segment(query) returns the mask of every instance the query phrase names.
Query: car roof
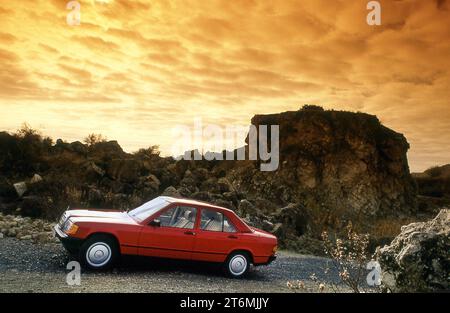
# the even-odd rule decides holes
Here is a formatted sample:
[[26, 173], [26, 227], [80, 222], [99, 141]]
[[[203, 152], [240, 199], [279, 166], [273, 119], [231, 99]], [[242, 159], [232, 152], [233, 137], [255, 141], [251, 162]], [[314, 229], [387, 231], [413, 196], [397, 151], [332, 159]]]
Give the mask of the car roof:
[[175, 203], [191, 205], [195, 205], [205, 207], [209, 207], [211, 208], [233, 212], [233, 211], [227, 208], [215, 205], [202, 201], [184, 198], [177, 198], [166, 196], [161, 196], [157, 198], [160, 198], [170, 203]]

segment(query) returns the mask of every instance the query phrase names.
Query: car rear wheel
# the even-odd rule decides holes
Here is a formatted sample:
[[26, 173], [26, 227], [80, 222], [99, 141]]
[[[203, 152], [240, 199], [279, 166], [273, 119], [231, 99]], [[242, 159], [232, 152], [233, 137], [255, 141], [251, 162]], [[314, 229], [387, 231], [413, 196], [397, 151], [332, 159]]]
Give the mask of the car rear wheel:
[[99, 270], [111, 268], [119, 254], [118, 247], [116, 241], [112, 237], [105, 235], [98, 234], [91, 237], [83, 243], [80, 250], [79, 255], [80, 260], [84, 267]]
[[230, 255], [225, 263], [225, 269], [228, 275], [234, 278], [239, 278], [245, 276], [245, 275], [248, 271], [250, 267], [250, 258], [247, 252], [235, 252], [231, 254]]

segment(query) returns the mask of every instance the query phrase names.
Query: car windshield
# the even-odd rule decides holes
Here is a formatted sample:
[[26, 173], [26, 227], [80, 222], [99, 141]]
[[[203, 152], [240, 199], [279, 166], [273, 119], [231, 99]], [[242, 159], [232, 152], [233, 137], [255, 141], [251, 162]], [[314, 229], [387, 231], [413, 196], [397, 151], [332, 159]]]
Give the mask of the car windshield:
[[139, 221], [142, 221], [146, 219], [155, 213], [167, 206], [170, 203], [162, 197], [158, 197], [130, 211], [128, 214]]

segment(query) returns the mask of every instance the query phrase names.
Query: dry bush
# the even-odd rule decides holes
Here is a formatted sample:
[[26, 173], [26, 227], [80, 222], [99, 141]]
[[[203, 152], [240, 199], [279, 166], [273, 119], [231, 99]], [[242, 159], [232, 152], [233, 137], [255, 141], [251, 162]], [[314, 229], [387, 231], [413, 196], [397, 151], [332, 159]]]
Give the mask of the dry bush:
[[336, 237], [331, 238], [327, 232], [322, 232], [322, 237], [325, 254], [330, 258], [329, 266], [324, 269], [324, 274], [329, 276], [331, 267], [338, 273], [341, 284], [334, 283], [332, 280], [323, 281], [318, 278], [315, 273], [309, 276], [310, 280], [315, 286], [315, 288], [306, 288], [302, 281], [291, 281], [287, 282], [287, 287], [295, 292], [300, 291], [324, 292], [328, 289], [334, 292], [346, 292], [351, 291], [357, 293], [369, 291], [370, 292], [379, 292], [379, 288], [367, 286], [368, 272], [367, 266], [372, 259], [369, 255], [368, 251], [369, 243], [369, 234], [360, 234], [355, 231], [351, 223], [346, 226], [346, 235], [343, 239]]
[[92, 146], [98, 143], [105, 142], [107, 141], [107, 138], [101, 134], [97, 134], [91, 133], [93, 134], [89, 134], [87, 137], [85, 137], [83, 141], [89, 146]]
[[[331, 258], [331, 262], [335, 269], [338, 271], [341, 282], [352, 290], [353, 292], [358, 293], [362, 291], [361, 287], [365, 281], [367, 273], [366, 266], [370, 259], [368, 256], [369, 234], [359, 234], [354, 231], [351, 223], [349, 223], [347, 227], [347, 237], [344, 239], [336, 238], [331, 240], [327, 232], [323, 232], [322, 237], [324, 244], [326, 255]], [[331, 286], [334, 288], [338, 286]]]
[[160, 153], [159, 146], [157, 145], [153, 145], [147, 148], [142, 148], [135, 152], [134, 153], [135, 156], [141, 159], [160, 157]]
[[74, 205], [79, 205], [81, 204], [82, 194], [81, 190], [75, 187], [67, 186], [66, 185], [64, 192], [65, 199], [69, 205], [73, 206]]

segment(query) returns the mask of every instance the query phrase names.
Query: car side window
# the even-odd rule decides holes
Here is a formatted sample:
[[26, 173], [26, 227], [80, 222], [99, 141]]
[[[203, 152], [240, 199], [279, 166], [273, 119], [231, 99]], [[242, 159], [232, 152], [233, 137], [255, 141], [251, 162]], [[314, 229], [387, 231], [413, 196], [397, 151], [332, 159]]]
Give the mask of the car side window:
[[236, 232], [236, 228], [234, 226], [229, 220], [226, 216], [224, 216], [224, 220], [223, 231], [225, 232], [229, 232], [231, 233]]
[[222, 213], [214, 211], [215, 210], [202, 209], [201, 218], [201, 226], [200, 224], [202, 230], [222, 232], [236, 232], [236, 230], [227, 217], [222, 214]]
[[171, 227], [180, 228], [193, 229], [195, 224], [196, 215], [197, 209], [192, 207], [174, 207], [162, 213], [159, 217], [160, 223], [160, 227]]

